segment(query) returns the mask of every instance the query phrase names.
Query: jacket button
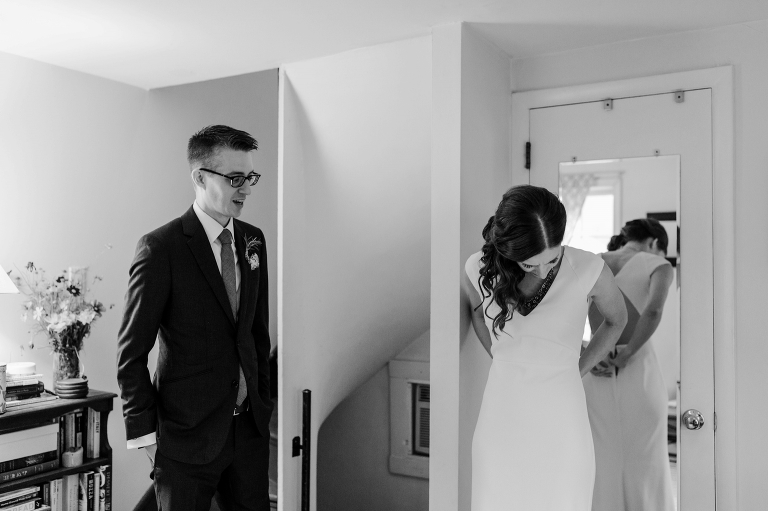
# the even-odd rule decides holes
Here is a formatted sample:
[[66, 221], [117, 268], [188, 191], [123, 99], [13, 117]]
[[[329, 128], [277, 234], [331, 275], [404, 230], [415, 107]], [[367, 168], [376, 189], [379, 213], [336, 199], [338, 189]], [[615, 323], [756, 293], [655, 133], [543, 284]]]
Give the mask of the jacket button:
[[239, 383], [238, 380], [234, 380], [234, 378], [231, 383], [232, 387], [238, 387]]

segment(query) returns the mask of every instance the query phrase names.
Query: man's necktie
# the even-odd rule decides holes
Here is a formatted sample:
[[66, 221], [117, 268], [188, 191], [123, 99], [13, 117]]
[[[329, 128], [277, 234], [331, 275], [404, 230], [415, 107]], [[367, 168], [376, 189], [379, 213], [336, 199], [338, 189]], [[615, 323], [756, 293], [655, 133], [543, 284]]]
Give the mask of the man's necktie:
[[[224, 229], [218, 238], [221, 244], [221, 272], [234, 317], [237, 321], [236, 270], [232, 245], [232, 238], [231, 233], [228, 229]], [[247, 394], [247, 387], [242, 366], [239, 366], [239, 384], [236, 405], [240, 406], [244, 400]]]

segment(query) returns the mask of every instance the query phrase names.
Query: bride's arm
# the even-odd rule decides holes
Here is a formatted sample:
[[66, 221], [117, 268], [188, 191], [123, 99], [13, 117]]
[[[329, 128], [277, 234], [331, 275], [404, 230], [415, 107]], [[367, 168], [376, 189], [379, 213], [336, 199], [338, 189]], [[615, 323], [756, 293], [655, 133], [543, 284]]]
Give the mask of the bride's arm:
[[631, 337], [626, 346], [613, 361], [613, 364], [620, 368], [625, 367], [630, 358], [648, 341], [660, 323], [669, 288], [674, 280], [674, 271], [671, 265], [665, 265], [658, 268], [651, 276], [650, 281], [649, 300], [636, 325]]
[[492, 342], [491, 335], [485, 323], [484, 316], [484, 311], [483, 307], [477, 307], [482, 301], [480, 296], [475, 289], [470, 281], [468, 276], [464, 273], [463, 282], [463, 286], [468, 298], [468, 306], [470, 309], [472, 325], [476, 335], [487, 352], [493, 358], [491, 351]]
[[601, 273], [591, 291], [590, 296], [604, 319], [581, 356], [579, 362], [579, 369], [582, 377], [586, 375], [591, 369], [606, 357], [619, 338], [627, 322], [627, 314], [623, 296], [614, 282], [613, 274], [607, 265], [604, 265]]

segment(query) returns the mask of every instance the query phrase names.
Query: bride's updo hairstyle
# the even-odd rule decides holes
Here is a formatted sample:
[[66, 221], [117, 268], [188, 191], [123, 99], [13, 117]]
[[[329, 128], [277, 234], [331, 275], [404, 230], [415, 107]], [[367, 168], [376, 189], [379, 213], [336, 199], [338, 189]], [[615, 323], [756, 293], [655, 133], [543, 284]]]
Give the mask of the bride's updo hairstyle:
[[[506, 322], [511, 319], [514, 307], [522, 298], [517, 286], [526, 274], [518, 264], [562, 243], [566, 224], [566, 212], [564, 207], [556, 196], [544, 188], [528, 185], [521, 185], [509, 189], [504, 195], [496, 211], [495, 215], [491, 217], [483, 230], [484, 243], [482, 251], [479, 285], [483, 295], [483, 300], [489, 296], [502, 310], [493, 320], [493, 331], [504, 328]], [[488, 315], [489, 303], [484, 313]]]
[[628, 221], [621, 230], [619, 234], [613, 236], [607, 245], [608, 251], [614, 251], [623, 246], [629, 241], [637, 241], [642, 242], [650, 238], [656, 239], [658, 248], [666, 254], [669, 242], [667, 233], [665, 229], [658, 220], [649, 218], [643, 218]]

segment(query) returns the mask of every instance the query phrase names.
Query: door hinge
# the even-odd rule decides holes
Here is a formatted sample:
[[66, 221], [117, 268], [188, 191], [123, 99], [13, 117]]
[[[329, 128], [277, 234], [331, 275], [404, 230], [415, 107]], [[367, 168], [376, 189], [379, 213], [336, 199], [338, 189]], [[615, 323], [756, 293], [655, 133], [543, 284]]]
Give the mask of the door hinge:
[[713, 424], [714, 432], [718, 431], [717, 430], [717, 416], [716, 412], [713, 412]]
[[525, 151], [525, 168], [528, 170], [532, 169], [531, 168], [531, 142], [526, 142]]

